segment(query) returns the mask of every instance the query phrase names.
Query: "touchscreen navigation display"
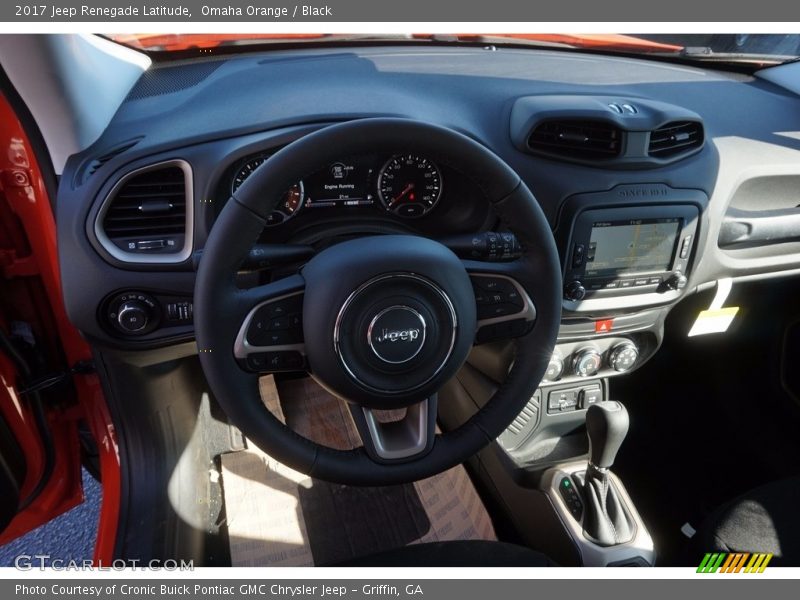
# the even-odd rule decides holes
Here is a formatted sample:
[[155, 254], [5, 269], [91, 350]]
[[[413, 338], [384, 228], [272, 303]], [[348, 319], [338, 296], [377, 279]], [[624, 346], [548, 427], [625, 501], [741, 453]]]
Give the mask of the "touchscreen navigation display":
[[682, 220], [678, 218], [596, 222], [592, 226], [590, 241], [586, 255], [586, 277], [610, 277], [654, 271], [667, 271], [670, 267]]

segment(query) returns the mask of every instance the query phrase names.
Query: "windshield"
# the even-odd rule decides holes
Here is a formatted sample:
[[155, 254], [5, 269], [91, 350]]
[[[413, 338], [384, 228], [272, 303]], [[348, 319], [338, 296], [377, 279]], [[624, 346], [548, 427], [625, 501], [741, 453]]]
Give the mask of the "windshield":
[[222, 49], [228, 52], [254, 45], [277, 44], [329, 44], [358, 42], [421, 43], [470, 43], [580, 49], [679, 58], [687, 60], [750, 63], [756, 66], [774, 65], [797, 59], [800, 54], [800, 34], [794, 34], [526, 34], [417, 34], [395, 35], [351, 34], [312, 34], [109, 34], [105, 36], [119, 43], [156, 55], [182, 54]]

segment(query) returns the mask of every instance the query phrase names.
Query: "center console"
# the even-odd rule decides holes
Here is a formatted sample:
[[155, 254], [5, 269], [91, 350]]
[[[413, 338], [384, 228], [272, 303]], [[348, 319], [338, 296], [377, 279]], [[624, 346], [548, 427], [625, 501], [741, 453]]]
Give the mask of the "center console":
[[[498, 439], [503, 448], [517, 458], [527, 460], [533, 455], [540, 461], [552, 441], [581, 426], [588, 406], [609, 398], [609, 380], [637, 369], [654, 355], [662, 341], [664, 320], [670, 308], [686, 292], [699, 241], [701, 216], [707, 201], [705, 194], [696, 190], [677, 190], [661, 184], [616, 187], [610, 191], [572, 196], [563, 204], [556, 233], [563, 266], [562, 319], [557, 343], [539, 389], [517, 421]], [[478, 370], [484, 370], [482, 353], [477, 353], [474, 363]], [[551, 458], [559, 461], [563, 456], [559, 453]]]
[[[704, 192], [655, 184], [619, 186], [609, 191], [576, 195], [563, 202], [555, 231], [563, 267], [562, 318], [557, 343], [544, 377], [523, 411], [494, 444], [477, 456], [474, 467], [508, 509], [508, 514], [529, 545], [545, 550], [563, 565], [651, 565], [656, 557], [650, 536], [622, 482], [609, 469], [595, 469], [587, 459], [590, 449], [585, 427], [588, 413], [595, 406], [614, 405], [613, 380], [643, 366], [657, 351], [663, 339], [664, 322], [669, 311], [689, 289], [698, 249], [703, 246], [702, 218], [708, 200]], [[513, 347], [477, 347], [452, 387], [440, 395], [440, 406], [482, 406], [513, 359]], [[589, 492], [614, 488], [615, 502], [627, 516], [630, 535], [621, 543], [598, 542], [586, 517]], [[460, 418], [467, 417], [470, 409], [464, 408]], [[442, 415], [443, 423], [449, 428], [448, 419]]]

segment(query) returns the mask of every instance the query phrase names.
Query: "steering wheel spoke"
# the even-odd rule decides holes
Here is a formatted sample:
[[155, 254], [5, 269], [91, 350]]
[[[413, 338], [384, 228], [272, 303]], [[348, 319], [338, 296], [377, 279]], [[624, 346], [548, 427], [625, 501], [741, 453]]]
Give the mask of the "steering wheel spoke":
[[354, 404], [350, 405], [351, 412], [368, 456], [375, 462], [382, 464], [415, 460], [428, 453], [434, 444], [437, 409], [437, 396], [434, 395], [406, 408], [405, 415], [399, 420], [382, 422], [373, 409]]
[[475, 343], [479, 344], [498, 340], [520, 337], [528, 333], [535, 323], [537, 314], [535, 306], [530, 296], [516, 275], [519, 268], [515, 263], [484, 263], [473, 261], [464, 261], [471, 280], [476, 303], [477, 325]]
[[243, 302], [247, 305], [254, 304], [243, 320], [234, 344], [234, 354], [241, 368], [249, 372], [268, 373], [306, 370], [306, 353], [302, 326], [304, 293], [304, 280], [298, 275], [269, 284], [242, 291]]

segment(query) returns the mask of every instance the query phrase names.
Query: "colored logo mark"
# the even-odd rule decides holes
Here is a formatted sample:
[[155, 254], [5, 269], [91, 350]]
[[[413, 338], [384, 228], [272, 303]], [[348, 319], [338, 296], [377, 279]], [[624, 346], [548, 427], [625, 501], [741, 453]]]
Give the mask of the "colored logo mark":
[[767, 567], [773, 556], [773, 553], [706, 553], [697, 570], [697, 573], [763, 573]]

